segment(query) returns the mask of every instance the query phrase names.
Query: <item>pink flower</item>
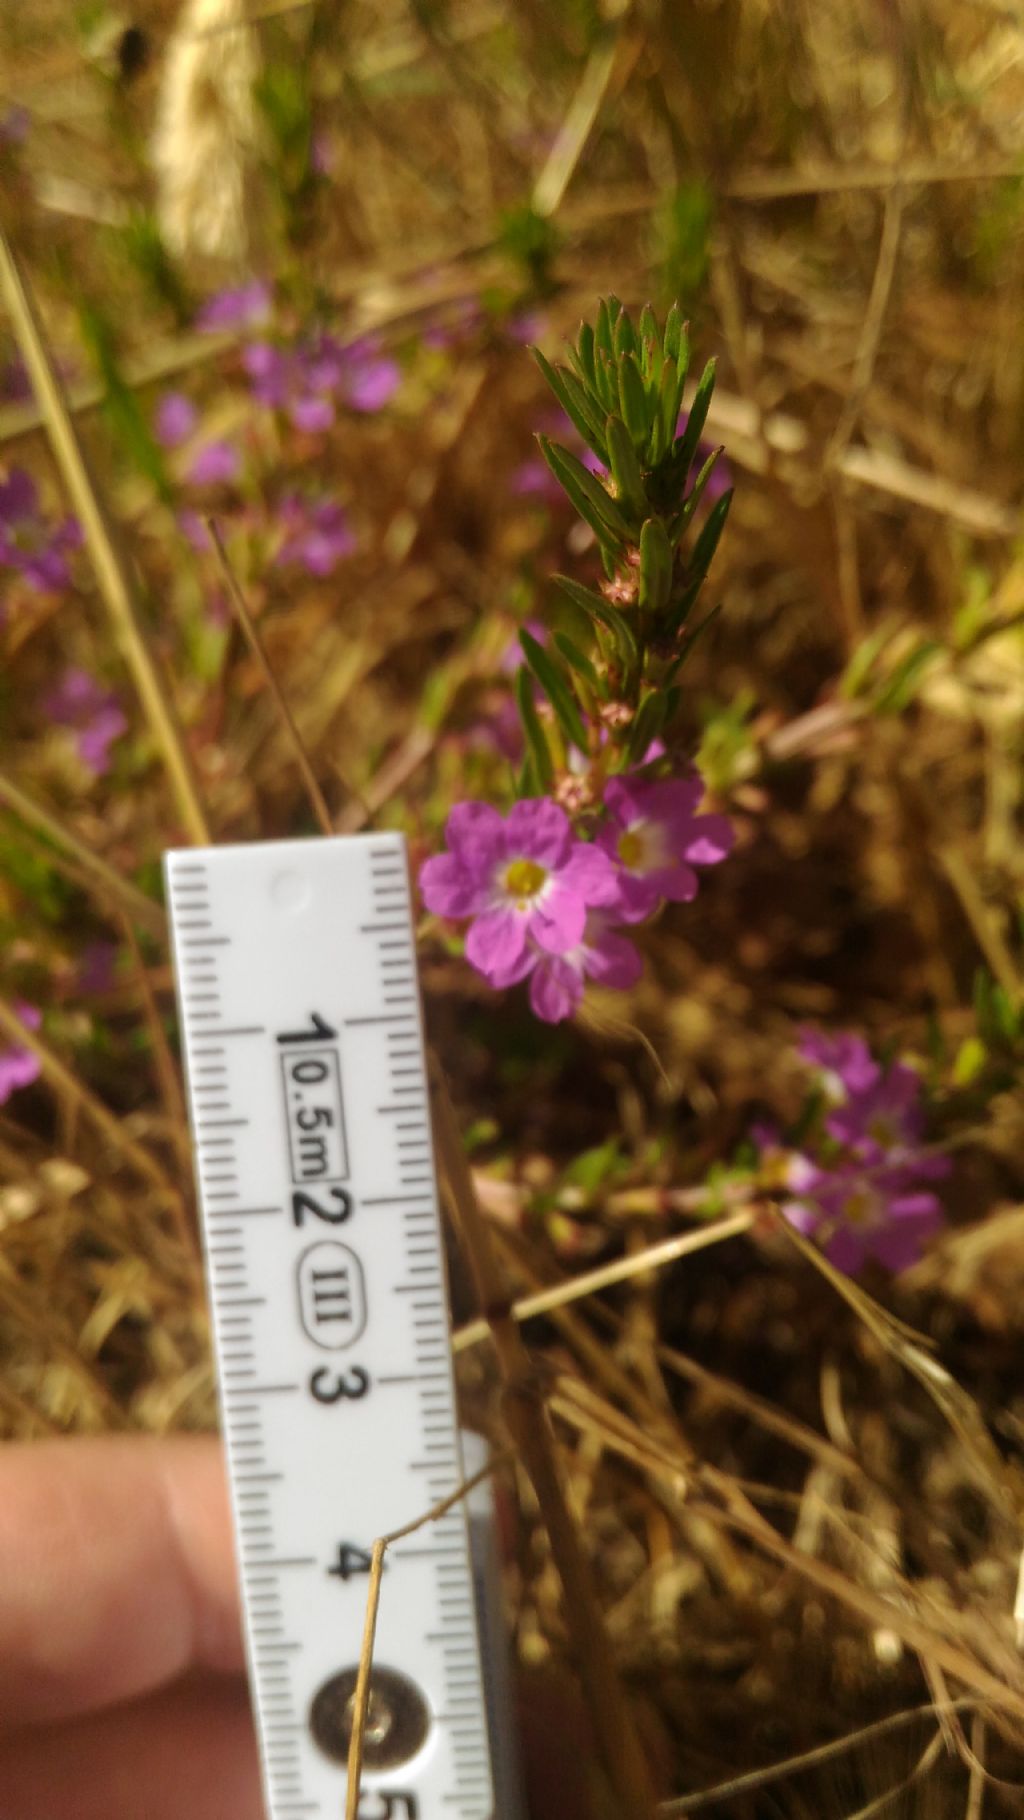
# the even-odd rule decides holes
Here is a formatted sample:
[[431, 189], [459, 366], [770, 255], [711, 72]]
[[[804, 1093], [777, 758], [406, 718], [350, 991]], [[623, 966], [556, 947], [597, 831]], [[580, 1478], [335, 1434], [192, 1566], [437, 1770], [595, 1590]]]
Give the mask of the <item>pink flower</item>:
[[393, 358], [383, 353], [378, 337], [365, 337], [346, 348], [344, 358], [344, 391], [346, 400], [352, 409], [369, 415], [381, 410], [391, 399], [401, 384], [401, 369]]
[[588, 908], [608, 904], [617, 896], [614, 870], [606, 855], [596, 846], [576, 840], [564, 811], [546, 797], [518, 802], [505, 819], [491, 806], [474, 801], [455, 805], [445, 829], [449, 852], [429, 859], [421, 869], [420, 884], [428, 909], [450, 918], [473, 918], [466, 940], [466, 958], [494, 985], [508, 985], [527, 976], [536, 964], [535, 948], [550, 954], [567, 954], [583, 941]]
[[908, 1164], [885, 1162], [869, 1168], [854, 1160], [829, 1169], [817, 1166], [806, 1155], [791, 1158], [788, 1181], [799, 1197], [785, 1204], [782, 1211], [797, 1229], [815, 1238], [834, 1267], [846, 1274], [855, 1274], [873, 1257], [895, 1273], [915, 1263], [928, 1241], [943, 1224], [942, 1206], [935, 1195], [917, 1185], [920, 1175], [946, 1173], [946, 1158], [915, 1158]]
[[618, 888], [616, 913], [623, 922], [636, 922], [651, 916], [661, 900], [689, 901], [697, 894], [698, 882], [694, 867], [717, 864], [727, 856], [733, 846], [733, 831], [727, 819], [718, 814], [696, 815], [705, 788], [695, 771], [688, 778], [648, 781], [626, 776], [612, 777], [605, 789], [604, 799], [610, 823], [598, 832], [597, 841], [616, 864]]
[[895, 1061], [884, 1067], [873, 1057], [864, 1039], [852, 1033], [823, 1034], [808, 1030], [802, 1034], [799, 1051], [803, 1059], [822, 1070], [826, 1089], [836, 1104], [825, 1121], [825, 1130], [837, 1141], [867, 1155], [906, 1153], [921, 1142], [924, 1125], [920, 1076], [906, 1064]]
[[513, 472], [510, 478], [510, 490], [513, 495], [524, 497], [534, 497], [556, 505], [565, 504], [566, 496], [552, 472], [541, 458], [535, 457], [522, 462]]
[[187, 479], [194, 485], [208, 485], [227, 484], [237, 479], [241, 466], [241, 458], [238, 448], [227, 440], [218, 439], [208, 443], [196, 453], [188, 466]]
[[863, 1037], [850, 1032], [828, 1033], [807, 1029], [801, 1032], [798, 1051], [804, 1060], [821, 1071], [830, 1097], [839, 1100], [851, 1093], [858, 1094], [874, 1087], [882, 1072]]
[[310, 434], [328, 430], [336, 419], [335, 399], [340, 396], [351, 408], [363, 413], [375, 413], [390, 399], [400, 383], [401, 375], [397, 362], [382, 353], [377, 337], [364, 337], [346, 347], [325, 332], [318, 332], [314, 337], [287, 350], [267, 342], [255, 342], [244, 351], [243, 362], [250, 379], [254, 396], [269, 408], [286, 411], [296, 428]]
[[339, 561], [351, 554], [357, 547], [356, 540], [341, 506], [336, 501], [325, 499], [313, 505], [293, 494], [281, 501], [278, 517], [285, 532], [284, 540], [277, 553], [276, 562], [280, 564], [298, 563], [314, 576], [325, 577], [332, 573]]
[[0, 566], [19, 572], [34, 592], [58, 591], [70, 582], [67, 552], [79, 546], [83, 538], [77, 519], [69, 516], [52, 529], [42, 519], [35, 482], [27, 471], [14, 467], [0, 484]]
[[196, 328], [206, 332], [246, 328], [260, 326], [268, 320], [271, 310], [271, 293], [269, 285], [261, 280], [252, 280], [243, 285], [224, 289], [211, 296], [201, 308], [196, 317]]
[[[11, 1045], [0, 1050], [0, 1104], [4, 1104], [14, 1092], [34, 1082], [41, 1075], [41, 1063], [33, 1051], [23, 1045]], [[41, 1023], [41, 1014], [38, 1009], [22, 1001], [16, 1007], [19, 1016], [24, 1024], [32, 1030], [38, 1029]]]
[[[573, 948], [560, 955], [534, 950], [530, 981], [530, 1003], [535, 1015], [543, 1021], [553, 1023], [562, 1021], [574, 1013], [583, 998], [585, 979], [590, 978], [603, 985], [622, 990], [629, 990], [641, 975], [643, 963], [640, 953], [626, 936], [611, 926], [600, 911], [588, 915], [582, 940]], [[494, 985], [506, 983], [495, 979]]]
[[[822, 1033], [803, 1031], [798, 1049], [803, 1059], [819, 1070], [831, 1104], [820, 1124], [814, 1123], [824, 1154], [791, 1153], [781, 1169], [781, 1180], [794, 1194], [782, 1211], [798, 1229], [815, 1238], [836, 1268], [853, 1275], [872, 1257], [896, 1272], [911, 1265], [944, 1219], [940, 1201], [924, 1184], [946, 1177], [951, 1167], [948, 1158], [921, 1151], [924, 1117], [921, 1080], [909, 1066], [896, 1062], [881, 1066], [862, 1037], [852, 1032]], [[803, 1141], [812, 1150], [815, 1140], [809, 1132]]]
[[167, 448], [177, 447], [192, 434], [198, 421], [198, 413], [194, 404], [185, 394], [173, 391], [164, 394], [158, 403], [155, 420], [155, 430], [159, 441]]
[[55, 724], [74, 729], [76, 750], [81, 761], [95, 776], [103, 775], [110, 770], [110, 746], [126, 731], [128, 723], [115, 694], [105, 688], [84, 669], [71, 667], [44, 700], [42, 709]]

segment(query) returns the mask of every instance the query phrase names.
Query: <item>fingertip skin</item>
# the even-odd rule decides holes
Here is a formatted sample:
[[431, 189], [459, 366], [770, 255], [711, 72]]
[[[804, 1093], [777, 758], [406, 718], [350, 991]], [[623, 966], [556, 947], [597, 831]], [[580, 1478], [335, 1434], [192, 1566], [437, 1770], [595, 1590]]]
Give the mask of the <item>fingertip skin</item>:
[[138, 1701], [75, 1720], [19, 1731], [0, 1741], [0, 1815], [3, 1820], [266, 1820], [252, 1717], [244, 1684], [219, 1677], [216, 1681], [184, 1682]]
[[244, 1660], [223, 1451], [215, 1437], [76, 1437], [0, 1449], [0, 1728], [53, 1720], [139, 1696], [196, 1667], [222, 1672], [241, 1671]]

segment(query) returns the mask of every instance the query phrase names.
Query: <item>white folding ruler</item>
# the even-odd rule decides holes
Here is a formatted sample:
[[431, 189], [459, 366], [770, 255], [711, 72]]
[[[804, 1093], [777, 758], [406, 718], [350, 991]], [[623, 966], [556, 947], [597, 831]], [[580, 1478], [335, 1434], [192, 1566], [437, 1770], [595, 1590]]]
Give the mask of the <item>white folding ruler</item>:
[[[372, 1541], [441, 1502], [462, 1480], [407, 862], [401, 835], [379, 835], [243, 845], [168, 853], [166, 871], [250, 1665], [269, 1820], [342, 1820], [347, 1753]], [[364, 1760], [361, 1820], [489, 1820], [494, 1799], [465, 1510], [458, 1505], [389, 1550], [382, 1586]]]

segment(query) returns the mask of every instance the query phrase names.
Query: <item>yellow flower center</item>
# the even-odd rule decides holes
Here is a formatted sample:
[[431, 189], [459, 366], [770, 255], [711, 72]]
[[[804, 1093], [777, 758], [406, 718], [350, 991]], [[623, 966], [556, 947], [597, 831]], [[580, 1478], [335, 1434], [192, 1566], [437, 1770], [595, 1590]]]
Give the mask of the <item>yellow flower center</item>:
[[850, 1225], [864, 1227], [875, 1223], [875, 1210], [873, 1198], [868, 1189], [863, 1188], [853, 1191], [846, 1200], [843, 1210], [845, 1218]]
[[509, 895], [517, 900], [520, 908], [525, 908], [531, 899], [535, 897], [548, 877], [546, 870], [535, 861], [527, 858], [521, 858], [512, 862], [504, 872], [503, 885], [505, 890]]
[[626, 868], [632, 870], [638, 869], [645, 855], [645, 844], [641, 833], [636, 830], [626, 830], [619, 838], [617, 848], [618, 856]]

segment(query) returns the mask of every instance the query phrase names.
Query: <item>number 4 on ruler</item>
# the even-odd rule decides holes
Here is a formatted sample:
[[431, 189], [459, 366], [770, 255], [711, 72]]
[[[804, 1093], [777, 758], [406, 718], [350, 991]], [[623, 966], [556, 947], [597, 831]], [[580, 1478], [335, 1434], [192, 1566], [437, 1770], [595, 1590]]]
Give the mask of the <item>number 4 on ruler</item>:
[[338, 1557], [336, 1563], [327, 1570], [329, 1574], [346, 1581], [355, 1575], [370, 1572], [372, 1563], [371, 1552], [347, 1542], [338, 1545]]

